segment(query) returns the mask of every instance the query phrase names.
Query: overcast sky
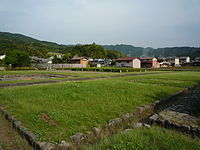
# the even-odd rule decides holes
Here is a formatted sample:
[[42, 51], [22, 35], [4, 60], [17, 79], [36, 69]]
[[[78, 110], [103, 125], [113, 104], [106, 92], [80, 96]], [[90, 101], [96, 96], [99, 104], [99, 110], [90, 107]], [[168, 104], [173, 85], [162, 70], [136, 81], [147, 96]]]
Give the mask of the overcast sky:
[[65, 44], [82, 44], [94, 42], [98, 44], [129, 44], [137, 46], [154, 47], [179, 46], [200, 46], [200, 0], [0, 0], [0, 31], [6, 31], [15, 33], [19, 33], [39, 39]]

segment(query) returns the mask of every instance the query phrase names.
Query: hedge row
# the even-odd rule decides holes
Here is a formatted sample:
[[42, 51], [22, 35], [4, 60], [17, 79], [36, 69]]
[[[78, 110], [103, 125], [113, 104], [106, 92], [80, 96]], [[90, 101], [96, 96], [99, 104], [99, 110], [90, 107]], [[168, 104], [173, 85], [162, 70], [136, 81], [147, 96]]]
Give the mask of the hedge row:
[[65, 70], [80, 71], [91, 71], [106, 72], [146, 72], [144, 71], [149, 70], [151, 69], [146, 69], [142, 68], [138, 69], [140, 68], [136, 69], [138, 68], [119, 68], [111, 67], [99, 68], [92, 67], [88, 68], [59, 68], [56, 70]]
[[[200, 71], [200, 67], [177, 67], [161, 68], [133, 68], [117, 67], [103, 67], [99, 68], [93, 67], [90, 67], [86, 68], [58, 68], [55, 70], [64, 70], [81, 71], [90, 71], [107, 72], [138, 72], [155, 71]], [[6, 70], [47, 70], [43, 68], [44, 69], [42, 69], [31, 67], [17, 67], [15, 68], [11, 68], [13, 69], [6, 68]]]
[[107, 67], [103, 68], [105, 67], [99, 68], [91, 67], [89, 68], [58, 68], [55, 70], [64, 70], [81, 71], [91, 71], [108, 72], [138, 72], [155, 71], [200, 71], [200, 67], [178, 67], [162, 68], [126, 68], [120, 67], [122, 68], [111, 67]]

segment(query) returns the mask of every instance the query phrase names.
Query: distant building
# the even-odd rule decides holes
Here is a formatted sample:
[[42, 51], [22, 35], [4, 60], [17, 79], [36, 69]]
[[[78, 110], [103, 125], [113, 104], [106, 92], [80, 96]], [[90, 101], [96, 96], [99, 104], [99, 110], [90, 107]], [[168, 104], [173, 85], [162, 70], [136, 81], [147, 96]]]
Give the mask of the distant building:
[[171, 67], [171, 63], [170, 63], [165, 59], [167, 58], [162, 58], [158, 57], [157, 60], [157, 68], [158, 68], [162, 67], [160, 68], [165, 67]]
[[51, 64], [52, 62], [52, 58], [47, 59], [43, 58], [40, 58], [36, 56], [32, 56], [30, 57], [31, 59], [32, 64]]
[[103, 60], [101, 59], [89, 59], [89, 62], [90, 66], [100, 68], [102, 66], [103, 62]]
[[175, 67], [180, 66], [179, 59], [178, 57], [166, 57], [166, 61], [168, 61], [171, 65], [171, 66]]
[[88, 59], [87, 59], [83, 57], [75, 57], [71, 59], [70, 62], [72, 64], [82, 64], [84, 68], [88, 66]]
[[112, 62], [112, 60], [110, 59], [87, 59], [89, 60], [89, 64], [90, 64], [95, 67], [107, 66], [111, 66]]
[[157, 59], [154, 57], [142, 57], [140, 58], [141, 62], [141, 67], [144, 68], [157, 68], [158, 66]]
[[31, 61], [32, 67], [40, 68], [51, 69], [52, 63], [52, 59], [50, 58], [48, 59], [40, 58], [36, 56], [31, 56], [30, 59], [31, 57]]
[[200, 57], [195, 57], [194, 61], [196, 61], [200, 62]]
[[169, 67], [171, 67], [171, 64], [165, 60], [164, 61], [159, 63], [159, 67], [163, 68], [164, 66], [164, 68]]
[[196, 57], [193, 62], [193, 66], [200, 66], [200, 57]]
[[126, 58], [120, 58], [116, 59], [116, 66], [119, 67], [124, 67], [137, 68], [141, 68], [141, 62], [138, 58], [134, 57], [128, 57]]
[[179, 57], [179, 59], [180, 65], [184, 65], [184, 63], [189, 63], [190, 61], [190, 57]]

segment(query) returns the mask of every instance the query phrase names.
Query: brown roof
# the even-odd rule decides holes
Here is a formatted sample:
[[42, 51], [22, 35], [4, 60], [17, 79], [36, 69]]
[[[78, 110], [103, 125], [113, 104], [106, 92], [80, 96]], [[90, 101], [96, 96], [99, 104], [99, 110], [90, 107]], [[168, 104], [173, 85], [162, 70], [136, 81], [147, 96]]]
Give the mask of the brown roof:
[[75, 57], [70, 60], [78, 60], [85, 59], [87, 58], [81, 57]]
[[127, 61], [137, 59], [137, 57], [126, 57], [124, 58], [119, 58], [115, 60], [117, 61]]

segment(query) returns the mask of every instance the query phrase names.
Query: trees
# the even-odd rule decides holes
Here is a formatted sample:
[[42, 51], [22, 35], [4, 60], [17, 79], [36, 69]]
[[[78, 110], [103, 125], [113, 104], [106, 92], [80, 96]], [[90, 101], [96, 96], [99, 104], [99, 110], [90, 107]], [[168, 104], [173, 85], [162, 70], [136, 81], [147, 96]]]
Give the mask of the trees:
[[57, 55], [55, 55], [52, 61], [54, 65], [55, 64], [59, 64], [62, 63], [62, 59], [57, 57]]
[[73, 54], [74, 55], [87, 57], [94, 58], [94, 59], [97, 58], [106, 58], [115, 59], [123, 56], [125, 56], [120, 53], [112, 50], [108, 50], [99, 45], [98, 45], [94, 43], [93, 44], [81, 45], [77, 45], [73, 47], [70, 48], [72, 49], [69, 49], [67, 53]]
[[67, 53], [63, 56], [62, 61], [64, 63], [66, 63], [70, 61], [70, 59], [72, 59], [74, 55], [70, 53]]
[[6, 54], [5, 60], [5, 64], [8, 65], [10, 65], [11, 63], [12, 67], [25, 67], [30, 66], [31, 62], [31, 60], [29, 56], [26, 52], [16, 51], [18, 50], [13, 50]]

